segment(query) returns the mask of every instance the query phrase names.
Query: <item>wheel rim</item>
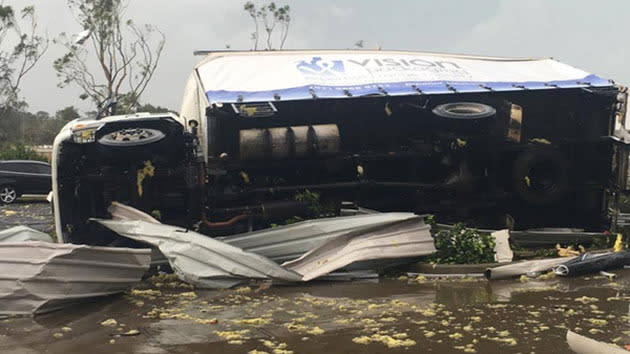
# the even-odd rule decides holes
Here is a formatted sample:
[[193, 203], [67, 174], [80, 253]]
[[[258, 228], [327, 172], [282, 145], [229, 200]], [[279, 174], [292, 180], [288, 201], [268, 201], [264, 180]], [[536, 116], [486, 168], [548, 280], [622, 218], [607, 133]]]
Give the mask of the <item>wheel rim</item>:
[[122, 129], [105, 135], [99, 139], [99, 143], [108, 146], [136, 146], [150, 144], [162, 140], [166, 135], [160, 131], [155, 129], [139, 128], [129, 128], [127, 129]]
[[4, 202], [5, 203], [10, 203], [14, 201], [16, 199], [17, 195], [16, 191], [13, 188], [9, 187], [2, 187], [0, 190], [0, 201]]

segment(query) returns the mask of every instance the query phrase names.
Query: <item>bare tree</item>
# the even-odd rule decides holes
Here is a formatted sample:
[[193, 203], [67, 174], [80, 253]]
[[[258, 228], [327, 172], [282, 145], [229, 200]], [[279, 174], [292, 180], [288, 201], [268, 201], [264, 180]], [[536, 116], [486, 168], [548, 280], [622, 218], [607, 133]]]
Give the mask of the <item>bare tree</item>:
[[254, 42], [253, 49], [258, 50], [258, 41], [260, 37], [260, 30], [261, 24], [264, 29], [266, 36], [266, 49], [270, 50], [274, 49], [272, 40], [274, 31], [279, 27], [280, 28], [279, 37], [280, 42], [279, 49], [283, 49], [289, 31], [289, 27], [291, 19], [290, 14], [290, 8], [288, 5], [278, 6], [273, 2], [258, 8], [250, 0], [244, 4], [244, 9], [249, 15], [255, 23], [255, 32], [252, 33], [251, 38]]
[[123, 19], [127, 4], [124, 0], [68, 0], [68, 5], [84, 30], [73, 38], [64, 33], [55, 41], [67, 49], [66, 54], [54, 61], [54, 67], [60, 80], [59, 87], [75, 84], [83, 91], [81, 99], [90, 99], [97, 104], [108, 99], [120, 100], [121, 108], [128, 109], [137, 105], [141, 96], [146, 89], [158, 65], [165, 43], [165, 35], [152, 25], [137, 26], [131, 19]]
[[[11, 107], [15, 108], [21, 104], [19, 97], [19, 90], [23, 79], [35, 66], [48, 48], [48, 39], [37, 34], [37, 23], [34, 7], [28, 6], [22, 9], [19, 15], [21, 21], [19, 21], [12, 7], [0, 2], [0, 113], [5, 113]], [[20, 25], [26, 25], [24, 30]]]

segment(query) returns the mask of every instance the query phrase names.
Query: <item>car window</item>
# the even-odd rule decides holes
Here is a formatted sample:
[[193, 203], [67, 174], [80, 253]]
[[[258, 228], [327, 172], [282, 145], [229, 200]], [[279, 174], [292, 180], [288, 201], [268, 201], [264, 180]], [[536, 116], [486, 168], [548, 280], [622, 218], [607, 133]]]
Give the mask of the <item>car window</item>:
[[40, 173], [38, 167], [38, 165], [29, 163], [19, 163], [18, 166], [18, 170], [19, 172], [32, 173]]
[[20, 171], [19, 164], [15, 163], [4, 163], [0, 164], [0, 171], [6, 171], [15, 172]]
[[37, 166], [38, 173], [43, 174], [51, 174], [51, 167], [47, 165], [39, 164], [35, 166]]
[[[0, 170], [13, 172], [32, 173], [45, 173], [49, 174], [50, 170], [48, 166], [38, 164], [30, 163], [14, 162], [12, 163], [4, 163], [0, 165]], [[41, 172], [45, 170], [47, 172]], [[45, 168], [46, 170], [42, 169]], [[42, 168], [39, 167], [42, 166]]]

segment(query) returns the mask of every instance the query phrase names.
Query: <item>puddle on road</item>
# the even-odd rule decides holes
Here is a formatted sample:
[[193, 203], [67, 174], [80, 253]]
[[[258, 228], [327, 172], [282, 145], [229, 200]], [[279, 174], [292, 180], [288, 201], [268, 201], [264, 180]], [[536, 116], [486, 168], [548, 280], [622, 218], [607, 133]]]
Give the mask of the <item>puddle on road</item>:
[[320, 282], [297, 286], [277, 286], [258, 291], [255, 287], [216, 291], [196, 290], [168, 276], [149, 280], [130, 293], [35, 318], [11, 318], [0, 321], [0, 351], [39, 352], [43, 351], [104, 353], [119, 352], [154, 353], [185, 353], [214, 351], [232, 353], [262, 352], [273, 353], [403, 352], [468, 353], [570, 353], [565, 341], [566, 330], [570, 329], [598, 340], [624, 345], [630, 343], [630, 271], [618, 271], [619, 277], [615, 283], [603, 277], [522, 281], [451, 280], [418, 282], [412, 279], [383, 279], [367, 282]]

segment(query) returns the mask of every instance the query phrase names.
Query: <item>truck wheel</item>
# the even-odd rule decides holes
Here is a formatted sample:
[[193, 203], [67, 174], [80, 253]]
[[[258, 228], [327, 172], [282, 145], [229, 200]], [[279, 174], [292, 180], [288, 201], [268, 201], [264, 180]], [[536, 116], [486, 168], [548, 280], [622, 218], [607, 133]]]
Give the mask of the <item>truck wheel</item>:
[[437, 106], [433, 109], [433, 113], [441, 118], [454, 119], [472, 120], [488, 118], [492, 117], [496, 115], [496, 109], [488, 105], [474, 102], [451, 102], [453, 103], [448, 103]]
[[7, 185], [3, 185], [5, 186], [0, 186], [0, 202], [4, 203], [5, 204], [10, 204], [14, 202], [18, 197], [19, 196], [17, 191], [13, 186]]
[[435, 124], [438, 129], [450, 133], [473, 133], [475, 134], [482, 133], [486, 134], [493, 127], [496, 114], [495, 108], [485, 104], [470, 102], [453, 102], [436, 106], [433, 110]]
[[516, 194], [523, 200], [531, 204], [544, 205], [552, 204], [560, 200], [564, 195], [568, 188], [569, 181], [568, 165], [566, 157], [561, 152], [553, 150], [548, 150], [538, 149], [525, 151], [520, 154], [514, 162], [513, 171], [513, 183]]
[[162, 140], [166, 135], [160, 131], [155, 129], [139, 128], [127, 128], [112, 132], [105, 135], [99, 139], [99, 143], [103, 145], [117, 147], [137, 146], [150, 144]]

